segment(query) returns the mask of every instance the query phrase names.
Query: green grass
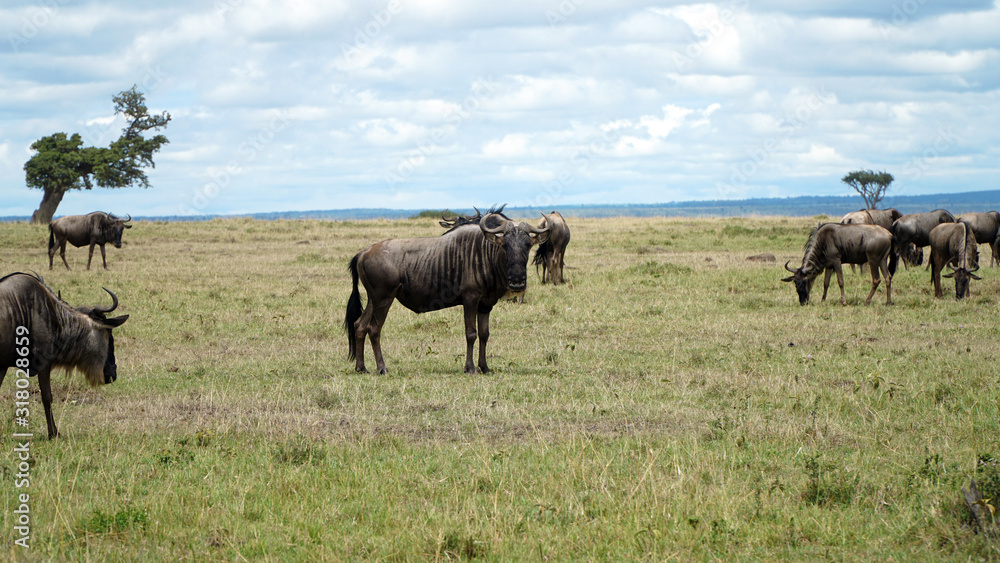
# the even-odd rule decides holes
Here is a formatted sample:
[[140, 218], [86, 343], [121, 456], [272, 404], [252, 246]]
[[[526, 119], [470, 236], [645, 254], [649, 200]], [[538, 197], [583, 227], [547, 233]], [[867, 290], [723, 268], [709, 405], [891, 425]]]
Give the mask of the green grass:
[[[998, 466], [982, 462], [1000, 456], [1000, 348], [996, 323], [1000, 270], [984, 268], [969, 300], [934, 299], [928, 272], [919, 267], [896, 273], [892, 307], [884, 306], [884, 285], [867, 308], [868, 274], [845, 272], [848, 306], [841, 308], [835, 280], [828, 301], [800, 307], [781, 264], [798, 264], [813, 218], [673, 219], [581, 219], [572, 221], [566, 286], [541, 285], [532, 274], [525, 304], [500, 303], [491, 318], [490, 375], [463, 374], [465, 349], [460, 309], [417, 315], [395, 304], [382, 337], [389, 375], [355, 374], [341, 326], [350, 283], [346, 265], [355, 252], [383, 238], [441, 234], [435, 217], [363, 222], [218, 220], [201, 223], [136, 223], [121, 249], [108, 248], [109, 270], [85, 271], [86, 249], [67, 249], [71, 270], [47, 268], [45, 228], [0, 222], [1, 271], [36, 270], [72, 305], [107, 303], [102, 285], [116, 292], [130, 320], [115, 332], [120, 377], [113, 385], [90, 389], [78, 374], [54, 376], [55, 414], [62, 437], [48, 442], [39, 397], [32, 394], [31, 550], [14, 546], [16, 457], [8, 446], [0, 457], [0, 558], [34, 560], [779, 560], [997, 560], [1000, 544], [972, 533], [960, 491], [975, 477], [985, 492], [1000, 491]], [[0, 405], [14, 403], [12, 375], [0, 390]], [[0, 436], [16, 432], [11, 415], [2, 416]], [[769, 251], [776, 263], [748, 262], [746, 257]]]

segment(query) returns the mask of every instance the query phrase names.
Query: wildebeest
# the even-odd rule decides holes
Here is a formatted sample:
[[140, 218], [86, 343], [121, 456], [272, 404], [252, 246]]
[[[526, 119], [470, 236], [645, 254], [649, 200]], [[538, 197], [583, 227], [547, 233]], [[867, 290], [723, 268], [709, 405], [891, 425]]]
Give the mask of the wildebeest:
[[546, 283], [546, 275], [550, 275], [553, 285], [564, 283], [563, 271], [565, 265], [564, 261], [565, 251], [570, 239], [570, 231], [562, 215], [557, 210], [545, 215], [544, 213], [537, 227], [542, 228], [549, 228], [548, 239], [540, 244], [536, 250], [533, 262], [537, 270], [540, 265], [542, 272], [542, 283]]
[[[473, 360], [473, 350], [477, 335], [480, 341], [478, 367], [484, 374], [489, 371], [486, 359], [490, 313], [495, 304], [509, 292], [524, 292], [527, 284], [527, 263], [532, 245], [543, 242], [549, 231], [523, 222], [515, 222], [503, 215], [502, 206], [485, 214], [478, 213], [473, 217], [459, 217], [447, 223], [452, 227], [440, 237], [383, 240], [368, 247], [354, 256], [349, 265], [354, 287], [347, 304], [344, 325], [349, 340], [349, 357], [356, 360], [356, 371], [365, 373], [364, 346], [366, 337], [370, 338], [379, 373], [386, 373], [380, 342], [381, 330], [394, 299], [411, 310], [418, 313], [462, 305], [464, 309], [465, 332], [467, 344], [466, 373], [477, 373]], [[364, 285], [369, 300], [362, 311], [358, 281]]]
[[105, 316], [117, 308], [118, 300], [114, 293], [104, 288], [113, 300], [112, 305], [105, 307], [72, 307], [64, 302], [45, 285], [39, 277], [23, 273], [12, 273], [0, 279], [0, 385], [9, 367], [24, 368], [23, 358], [27, 358], [28, 376], [37, 376], [46, 418], [49, 439], [59, 435], [52, 412], [51, 369], [58, 367], [81, 370], [92, 386], [113, 382], [118, 377], [112, 329], [121, 325], [128, 319], [128, 315], [111, 318]]
[[978, 247], [973, 230], [970, 225], [963, 222], [941, 224], [933, 229], [929, 235], [929, 240], [931, 249], [930, 262], [931, 274], [935, 292], [935, 297], [943, 297], [941, 286], [941, 271], [946, 264], [953, 271], [943, 277], [949, 278], [954, 277], [956, 288], [956, 298], [960, 299], [970, 294], [969, 290], [971, 279], [981, 279], [973, 273], [979, 269], [978, 260]]
[[880, 282], [879, 271], [886, 280], [887, 292], [887, 304], [891, 304], [891, 280], [896, 268], [897, 261], [893, 249], [893, 237], [887, 230], [876, 225], [825, 223], [813, 230], [808, 238], [801, 267], [794, 270], [785, 263], [785, 268], [794, 275], [781, 280], [794, 283], [801, 305], [807, 304], [812, 285], [818, 275], [825, 271], [824, 290], [821, 302], [825, 300], [832, 272], [836, 272], [841, 294], [841, 305], [847, 305], [841, 264], [868, 264], [871, 270], [872, 286], [865, 303], [869, 304]]
[[126, 223], [131, 222], [131, 215], [126, 219], [122, 219], [114, 215], [103, 212], [93, 212], [86, 215], [64, 216], [51, 222], [49, 226], [50, 234], [48, 246], [48, 251], [50, 262], [50, 271], [53, 267], [53, 261], [57, 246], [65, 266], [69, 269], [65, 256], [66, 245], [67, 241], [75, 247], [89, 246], [87, 269], [90, 269], [95, 246], [99, 244], [104, 268], [107, 269], [105, 250], [105, 244], [111, 242], [117, 248], [121, 248], [123, 230], [133, 226]]
[[896, 249], [908, 264], [915, 265], [921, 265], [923, 257], [923, 248], [929, 244], [928, 235], [933, 228], [942, 223], [950, 223], [955, 222], [954, 216], [947, 211], [939, 209], [929, 212], [904, 215], [895, 221], [892, 226], [891, 231], [896, 240]]
[[1000, 229], [1000, 212], [992, 211], [982, 213], [967, 213], [959, 215], [955, 220], [969, 224], [975, 235], [978, 244], [989, 244], [991, 249], [991, 255], [990, 266], [992, 267], [994, 263], [1000, 264]]
[[892, 225], [895, 220], [899, 219], [902, 215], [899, 211], [893, 208], [887, 209], [865, 209], [849, 213], [844, 215], [840, 222], [843, 224], [872, 224], [880, 226], [891, 231]]
[[[883, 210], [877, 209], [863, 209], [858, 211], [845, 214], [840, 221], [841, 224], [871, 224], [880, 226], [891, 232], [893, 222], [903, 216], [899, 211], [893, 208]], [[862, 264], [861, 269], [863, 274], [866, 265]], [[852, 263], [851, 267], [853, 272], [855, 266]]]

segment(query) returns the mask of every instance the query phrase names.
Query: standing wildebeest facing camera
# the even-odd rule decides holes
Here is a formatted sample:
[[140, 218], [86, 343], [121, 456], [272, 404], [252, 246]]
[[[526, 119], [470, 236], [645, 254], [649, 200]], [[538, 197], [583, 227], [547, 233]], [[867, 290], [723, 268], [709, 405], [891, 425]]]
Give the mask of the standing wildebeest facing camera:
[[128, 319], [128, 315], [108, 319], [105, 315], [116, 309], [118, 300], [114, 293], [105, 289], [114, 301], [110, 307], [72, 307], [61, 300], [37, 277], [22, 273], [13, 273], [0, 279], [0, 385], [9, 367], [19, 367], [18, 360], [28, 357], [28, 375], [37, 377], [46, 416], [49, 439], [59, 435], [52, 412], [51, 369], [58, 367], [80, 369], [92, 386], [113, 382], [118, 377], [112, 329], [121, 325]]
[[956, 287], [956, 299], [962, 299], [970, 294], [970, 283], [972, 279], [981, 279], [973, 273], [979, 269], [978, 260], [978, 246], [971, 226], [963, 222], [941, 224], [930, 231], [929, 240], [931, 249], [930, 264], [932, 280], [935, 292], [935, 297], [943, 297], [941, 286], [941, 271], [946, 264], [953, 271], [943, 277], [954, 278]]
[[[473, 360], [473, 348], [478, 334], [480, 342], [478, 368], [487, 374], [486, 348], [489, 336], [489, 317], [494, 305], [507, 294], [524, 292], [527, 282], [527, 263], [532, 245], [543, 242], [549, 232], [523, 222], [515, 222], [503, 215], [501, 207], [473, 217], [458, 218], [444, 223], [452, 228], [439, 237], [391, 239], [376, 243], [359, 252], [348, 264], [354, 285], [346, 309], [344, 325], [349, 340], [349, 357], [356, 360], [356, 371], [365, 373], [364, 346], [366, 337], [370, 339], [379, 374], [386, 373], [380, 342], [381, 330], [394, 299], [417, 314], [459, 305], [463, 306], [467, 346], [466, 373], [477, 373]], [[364, 286], [369, 300], [363, 310], [358, 286], [359, 280]]]
[[982, 213], [965, 213], [958, 216], [956, 220], [960, 222], [966, 223], [971, 227], [976, 239], [977, 244], [989, 244], [991, 249], [991, 255], [990, 266], [992, 267], [994, 263], [1000, 264], [1000, 212], [993, 211]]
[[126, 219], [122, 219], [112, 214], [101, 212], [93, 212], [87, 215], [65, 216], [49, 223], [50, 236], [48, 246], [48, 253], [50, 261], [50, 271], [53, 267], [53, 260], [57, 247], [66, 268], [69, 269], [65, 254], [67, 242], [78, 248], [89, 244], [89, 253], [87, 267], [89, 271], [94, 251], [95, 245], [99, 245], [104, 268], [107, 269], [105, 250], [105, 244], [111, 242], [117, 248], [121, 248], [123, 229], [133, 227], [127, 223], [131, 220], [131, 215]]
[[887, 305], [891, 304], [891, 280], [896, 268], [896, 257], [893, 251], [893, 237], [887, 230], [876, 225], [827, 223], [817, 227], [808, 237], [801, 268], [793, 270], [785, 263], [785, 268], [794, 275], [781, 280], [794, 283], [801, 305], [807, 304], [812, 285], [818, 275], [825, 270], [824, 289], [821, 301], [825, 301], [831, 276], [835, 270], [841, 293], [841, 305], [847, 305], [841, 264], [867, 264], [871, 268], [872, 286], [864, 304], [869, 304], [880, 282], [879, 271], [885, 277], [887, 288]]
[[930, 212], [905, 215], [894, 221], [890, 230], [895, 238], [896, 253], [902, 257], [907, 264], [920, 266], [923, 259], [923, 247], [928, 246], [929, 242], [928, 236], [931, 230], [940, 224], [956, 222], [954, 216], [946, 210], [939, 209]]
[[546, 275], [550, 275], [553, 285], [558, 285], [564, 283], [563, 271], [565, 266], [564, 259], [566, 248], [570, 240], [570, 231], [562, 215], [557, 210], [547, 214], [543, 214], [538, 228], [548, 228], [550, 232], [547, 240], [539, 245], [536, 250], [533, 262], [537, 270], [540, 265], [542, 272], [542, 283], [546, 283]]

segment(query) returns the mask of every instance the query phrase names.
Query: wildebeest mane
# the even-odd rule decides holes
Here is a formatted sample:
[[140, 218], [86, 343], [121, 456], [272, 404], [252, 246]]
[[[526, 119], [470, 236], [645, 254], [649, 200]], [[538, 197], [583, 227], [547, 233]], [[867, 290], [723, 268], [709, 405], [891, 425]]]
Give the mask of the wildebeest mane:
[[803, 247], [804, 254], [803, 265], [809, 264], [819, 268], [821, 265], [817, 263], [815, 255], [815, 247], [818, 242], [818, 236], [820, 229], [828, 223], [821, 223], [811, 231]]
[[[478, 225], [485, 215], [496, 214], [506, 220], [511, 220], [501, 212], [506, 207], [506, 203], [498, 207], [494, 205], [484, 215], [477, 207], [475, 216], [456, 216], [452, 218], [446, 218], [442, 216], [442, 220], [438, 223], [443, 227], [449, 229], [443, 234], [447, 234], [462, 226], [471, 224]], [[488, 227], [495, 227], [495, 225], [485, 225]]]

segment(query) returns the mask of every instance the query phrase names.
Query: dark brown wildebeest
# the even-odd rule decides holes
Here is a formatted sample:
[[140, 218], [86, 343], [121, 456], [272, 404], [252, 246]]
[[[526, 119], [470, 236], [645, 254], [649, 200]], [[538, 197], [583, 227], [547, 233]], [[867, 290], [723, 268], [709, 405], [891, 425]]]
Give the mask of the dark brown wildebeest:
[[[379, 374], [386, 373], [380, 342], [381, 330], [394, 299], [416, 313], [463, 305], [467, 346], [466, 373], [477, 373], [472, 351], [478, 334], [480, 340], [478, 369], [487, 374], [486, 348], [489, 336], [489, 317], [494, 305], [507, 294], [523, 292], [527, 284], [527, 263], [532, 245], [543, 242], [549, 232], [524, 222], [515, 222], [502, 215], [503, 206], [491, 210], [484, 216], [480, 213], [473, 217], [457, 218], [450, 222], [452, 228], [439, 237], [391, 239], [376, 243], [359, 252], [348, 264], [354, 285], [346, 309], [344, 325], [349, 340], [349, 357], [356, 360], [356, 371], [365, 373], [364, 350], [365, 339], [370, 338]], [[366, 290], [368, 301], [363, 311], [358, 287], [359, 279]]]
[[872, 288], [864, 303], [869, 304], [880, 282], [879, 271], [886, 280], [887, 290], [887, 305], [891, 303], [891, 280], [896, 268], [897, 261], [893, 249], [893, 237], [888, 231], [876, 225], [825, 223], [813, 230], [807, 241], [801, 267], [794, 270], [785, 263], [785, 268], [794, 275], [781, 280], [794, 283], [801, 305], [807, 304], [812, 285], [818, 275], [825, 270], [824, 289], [821, 301], [825, 301], [832, 273], [836, 272], [841, 294], [841, 305], [847, 305], [841, 264], [868, 264], [871, 270]]
[[549, 228], [549, 235], [547, 240], [539, 245], [535, 252], [533, 263], [536, 267], [536, 272], [540, 265], [542, 272], [542, 283], [546, 283], [546, 275], [550, 275], [553, 285], [558, 285], [564, 283], [563, 273], [565, 265], [564, 258], [566, 248], [570, 240], [570, 231], [562, 215], [558, 211], [554, 211], [549, 214], [543, 216], [537, 227], [542, 228]]
[[131, 219], [130, 214], [127, 219], [122, 219], [112, 214], [101, 212], [93, 212], [87, 215], [65, 216], [50, 223], [49, 227], [50, 233], [48, 248], [51, 271], [57, 246], [62, 259], [67, 269], [69, 269], [65, 256], [66, 245], [67, 241], [75, 247], [89, 246], [87, 269], [90, 269], [95, 246], [99, 244], [104, 268], [107, 269], [105, 250], [105, 244], [111, 242], [117, 248], [121, 248], [123, 230], [133, 226], [128, 224]]
[[967, 213], [959, 215], [955, 220], [969, 224], [975, 235], [978, 244], [989, 244], [991, 249], [991, 255], [990, 266], [992, 267], [994, 263], [1000, 264], [1000, 229], [1000, 212], [992, 211], [982, 213]]
[[118, 299], [112, 292], [105, 289], [114, 301], [110, 307], [72, 307], [61, 300], [39, 278], [29, 274], [13, 273], [0, 279], [0, 385], [9, 367], [25, 368], [30, 376], [37, 376], [46, 418], [49, 439], [56, 437], [58, 432], [52, 412], [51, 369], [59, 367], [81, 370], [92, 386], [114, 382], [117, 376], [114, 341], [111, 330], [128, 320], [128, 315], [111, 318], [105, 317], [118, 306]]
[[961, 299], [969, 295], [971, 279], [981, 279], [973, 273], [979, 269], [978, 260], [978, 246], [972, 227], [962, 222], [941, 224], [933, 229], [929, 235], [929, 240], [931, 249], [930, 260], [931, 275], [936, 297], [943, 297], [941, 286], [941, 272], [946, 264], [953, 271], [943, 277], [949, 278], [954, 277], [956, 288], [956, 298]]
[[928, 236], [931, 230], [940, 224], [956, 222], [954, 216], [947, 211], [939, 209], [929, 212], [904, 215], [895, 221], [890, 230], [896, 239], [895, 243], [898, 254], [910, 265], [921, 265], [923, 258], [923, 248], [929, 244]]
[[[877, 209], [865, 209], [845, 214], [840, 221], [841, 224], [871, 224], [880, 226], [891, 232], [893, 222], [903, 216], [899, 211], [893, 208], [883, 210]], [[862, 263], [860, 272], [864, 273], [866, 265]], [[852, 271], [854, 271], [855, 265], [851, 264]]]

